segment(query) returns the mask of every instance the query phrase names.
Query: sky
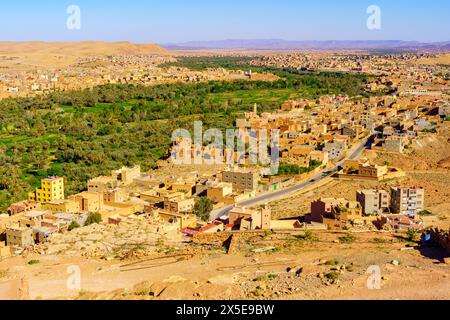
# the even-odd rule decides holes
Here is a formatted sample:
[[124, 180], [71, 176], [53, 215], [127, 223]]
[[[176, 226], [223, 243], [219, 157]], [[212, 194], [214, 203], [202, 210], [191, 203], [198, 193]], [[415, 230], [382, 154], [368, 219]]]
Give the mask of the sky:
[[[428, 42], [450, 41], [450, 0], [444, 0], [252, 0], [77, 0], [20, 0], [10, 1], [2, 0], [0, 4], [0, 41], [128, 41], [138, 43], [155, 43], [164, 44], [206, 40], [245, 39], [322, 40], [402, 40]], [[369, 16], [366, 9], [371, 5], [377, 5], [381, 11], [381, 30], [369, 30], [366, 23]], [[80, 7], [80, 29], [67, 29], [67, 20], [72, 17], [66, 11], [71, 4]]]

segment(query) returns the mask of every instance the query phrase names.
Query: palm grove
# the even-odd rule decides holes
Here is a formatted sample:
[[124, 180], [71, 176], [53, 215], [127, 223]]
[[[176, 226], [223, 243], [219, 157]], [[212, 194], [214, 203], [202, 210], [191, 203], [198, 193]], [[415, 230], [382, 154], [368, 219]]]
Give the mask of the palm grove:
[[0, 210], [4, 211], [10, 203], [26, 198], [26, 193], [37, 186], [41, 178], [51, 175], [65, 176], [67, 195], [84, 190], [87, 180], [100, 175], [107, 174], [112, 170], [125, 165], [140, 164], [144, 170], [155, 168], [157, 160], [165, 157], [171, 144], [171, 134], [175, 129], [184, 128], [191, 130], [194, 120], [201, 120], [205, 127], [232, 128], [236, 120], [243, 112], [252, 110], [255, 95], [263, 98], [257, 101], [262, 112], [277, 109], [286, 98], [276, 100], [263, 97], [273, 97], [280, 90], [288, 90], [299, 97], [315, 98], [324, 94], [366, 95], [364, 89], [367, 78], [361, 75], [343, 74], [305, 74], [283, 70], [279, 72], [280, 80], [271, 82], [255, 81], [214, 82], [191, 84], [166, 84], [148, 87], [137, 85], [105, 85], [86, 90], [58, 92], [31, 98], [8, 98], [0, 101]]

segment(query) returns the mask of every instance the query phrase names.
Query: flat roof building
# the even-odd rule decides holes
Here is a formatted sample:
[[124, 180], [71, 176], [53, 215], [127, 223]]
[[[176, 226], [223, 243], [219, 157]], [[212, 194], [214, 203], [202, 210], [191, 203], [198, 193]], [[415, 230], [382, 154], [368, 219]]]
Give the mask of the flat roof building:
[[64, 179], [61, 177], [52, 176], [41, 180], [41, 187], [32, 192], [29, 193], [29, 201], [36, 201], [42, 203], [50, 202], [51, 201], [64, 199]]
[[425, 200], [425, 193], [424, 189], [420, 187], [415, 187], [403, 186], [401, 187], [391, 188], [391, 211], [394, 213], [399, 213], [403, 214], [414, 215], [424, 210]]
[[26, 248], [35, 244], [33, 237], [33, 232], [32, 228], [25, 227], [17, 225], [15, 226], [11, 226], [6, 228], [6, 237], [7, 245], [11, 247], [15, 247]]
[[361, 190], [357, 191], [356, 200], [361, 204], [363, 213], [365, 215], [375, 215], [380, 214], [388, 210], [390, 205], [389, 200], [389, 193], [384, 190]]
[[222, 181], [228, 183], [232, 183], [233, 190], [240, 191], [251, 191], [256, 190], [258, 185], [259, 173], [253, 170], [241, 169], [235, 169], [228, 171], [222, 171]]

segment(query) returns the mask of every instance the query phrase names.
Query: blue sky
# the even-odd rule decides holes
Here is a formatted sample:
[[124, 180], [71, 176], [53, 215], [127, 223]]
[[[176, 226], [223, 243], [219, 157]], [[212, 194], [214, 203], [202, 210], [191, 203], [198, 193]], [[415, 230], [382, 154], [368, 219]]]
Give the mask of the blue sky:
[[[95, 40], [168, 43], [202, 40], [243, 39], [328, 40], [413, 40], [433, 42], [450, 40], [450, 0], [444, 0], [283, 0], [172, 0], [82, 0], [62, 1], [16, 0], [0, 3], [0, 41], [29, 41], [33, 40], [64, 41]], [[382, 26], [381, 30], [368, 30], [366, 26], [367, 14], [367, 7], [374, 4], [381, 8]], [[69, 5], [78, 5], [81, 10], [81, 30], [67, 30], [66, 23], [68, 16], [66, 10]]]

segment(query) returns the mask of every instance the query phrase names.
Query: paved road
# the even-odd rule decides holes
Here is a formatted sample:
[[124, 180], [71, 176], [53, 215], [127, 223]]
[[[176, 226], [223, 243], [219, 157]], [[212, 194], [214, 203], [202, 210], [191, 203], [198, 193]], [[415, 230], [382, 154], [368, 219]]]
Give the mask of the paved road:
[[[258, 205], [273, 201], [279, 199], [284, 198], [292, 194], [300, 191], [307, 188], [320, 181], [334, 174], [334, 172], [338, 170], [338, 167], [343, 166], [344, 162], [349, 159], [353, 160], [359, 157], [364, 150], [370, 147], [374, 139], [375, 135], [372, 135], [367, 138], [346, 158], [337, 163], [335, 167], [326, 171], [317, 174], [309, 178], [309, 180], [297, 185], [281, 190], [261, 195], [251, 199], [244, 201], [238, 203], [239, 205], [249, 207]], [[217, 219], [225, 215], [226, 216], [233, 207], [233, 205], [232, 205], [216, 210], [212, 211], [210, 215], [211, 220]]]

